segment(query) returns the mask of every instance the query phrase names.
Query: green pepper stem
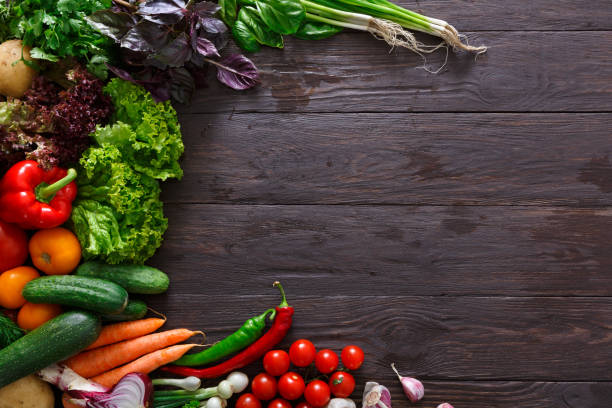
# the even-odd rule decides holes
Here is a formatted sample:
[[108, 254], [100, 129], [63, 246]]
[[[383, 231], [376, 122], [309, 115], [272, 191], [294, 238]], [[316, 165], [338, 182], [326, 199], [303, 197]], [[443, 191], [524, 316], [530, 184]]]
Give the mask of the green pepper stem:
[[41, 201], [46, 202], [50, 201], [55, 194], [70, 183], [76, 179], [77, 173], [75, 169], [71, 168], [67, 172], [66, 176], [61, 179], [50, 185], [42, 183], [37, 186], [35, 191], [37, 200]]
[[267, 310], [258, 317], [260, 317], [264, 318], [264, 321], [268, 314], [269, 316], [270, 321], [273, 321], [275, 318], [276, 314], [276, 310], [274, 309], [269, 309]]
[[283, 288], [280, 282], [279, 281], [275, 281], [273, 285], [273, 286], [278, 288], [281, 294], [282, 298], [282, 300], [278, 307], [280, 308], [284, 308], [289, 307], [289, 304], [287, 302], [285, 293]]

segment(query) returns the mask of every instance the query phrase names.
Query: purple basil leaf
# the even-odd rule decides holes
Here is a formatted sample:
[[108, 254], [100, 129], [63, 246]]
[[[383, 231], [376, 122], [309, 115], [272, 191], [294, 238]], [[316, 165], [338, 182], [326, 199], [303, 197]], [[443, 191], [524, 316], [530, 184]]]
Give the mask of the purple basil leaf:
[[109, 70], [113, 73], [118, 77], [122, 79], [133, 83], [137, 83], [137, 82], [131, 75], [131, 74], [124, 70], [110, 65], [106, 64]]
[[178, 36], [155, 55], [155, 59], [171, 67], [181, 67], [192, 57], [192, 49], [186, 34], [182, 32]]
[[171, 81], [170, 93], [173, 99], [182, 104], [186, 104], [190, 101], [195, 89], [195, 81], [187, 69], [183, 68], [178, 68], [170, 71]]
[[121, 46], [130, 50], [140, 52], [154, 51], [155, 52], [165, 47], [168, 41], [168, 32], [165, 27], [149, 21], [143, 20], [142, 20], [125, 34], [121, 41]]
[[137, 12], [136, 13], [143, 16], [144, 19], [161, 24], [175, 24], [182, 20], [187, 10], [185, 9], [186, 3], [181, 0], [150, 0], [145, 3], [141, 4]]
[[157, 102], [163, 102], [169, 100], [171, 97], [171, 93], [169, 87], [169, 82], [157, 84], [143, 84], [143, 87], [152, 95], [153, 99]]
[[219, 5], [215, 3], [207, 1], [202, 1], [197, 3], [192, 7], [192, 11], [196, 14], [202, 18], [211, 17], [221, 9]]
[[121, 38], [131, 29], [134, 24], [133, 20], [130, 14], [122, 12], [114, 12], [110, 10], [100, 10], [95, 12], [91, 15], [85, 18], [90, 25], [103, 34], [117, 42], [120, 42]]
[[199, 30], [198, 37], [203, 37], [208, 39], [212, 41], [217, 49], [217, 50], [221, 50], [227, 45], [229, 38], [229, 33], [225, 24], [221, 20], [214, 18], [210, 17], [208, 18], [200, 19], [198, 23]]
[[125, 48], [121, 48], [121, 59], [126, 65], [133, 66], [142, 66], [148, 54], [142, 52], [138, 52]]
[[162, 102], [170, 99], [170, 91], [168, 87], [169, 81], [167, 75], [163, 72], [158, 71], [157, 74], [153, 74], [150, 70], [143, 71], [145, 75], [143, 79], [136, 79], [128, 72], [119, 68], [108, 65], [109, 70], [122, 79], [144, 87], [148, 91], [149, 91], [156, 102]]
[[193, 38], [193, 47], [195, 51], [203, 56], [207, 57], [212, 56], [220, 57], [220, 56], [214, 44], [209, 40], [203, 37], [199, 37], [197, 38]]
[[236, 90], [243, 90], [251, 88], [255, 86], [259, 79], [259, 75], [257, 69], [251, 60], [240, 54], [235, 54], [226, 57], [213, 65], [216, 65], [218, 70], [217, 75], [218, 80], [224, 84]]

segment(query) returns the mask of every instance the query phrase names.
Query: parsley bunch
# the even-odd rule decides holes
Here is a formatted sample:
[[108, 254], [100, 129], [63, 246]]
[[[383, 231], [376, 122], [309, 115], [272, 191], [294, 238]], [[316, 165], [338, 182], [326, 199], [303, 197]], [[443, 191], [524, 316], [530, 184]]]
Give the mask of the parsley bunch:
[[25, 0], [13, 1], [8, 26], [10, 36], [22, 39], [25, 44], [33, 47], [31, 54], [34, 58], [55, 62], [66, 57], [74, 57], [87, 63], [87, 69], [100, 78], [105, 78], [107, 74], [105, 63], [109, 61], [108, 54], [112, 41], [94, 29], [85, 21], [85, 17], [99, 10], [109, 8], [112, 0]]

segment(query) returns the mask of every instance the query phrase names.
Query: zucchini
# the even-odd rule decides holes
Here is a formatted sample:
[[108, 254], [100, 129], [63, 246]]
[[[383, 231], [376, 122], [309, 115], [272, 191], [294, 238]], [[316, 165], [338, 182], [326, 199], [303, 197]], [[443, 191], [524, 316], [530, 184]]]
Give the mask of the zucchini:
[[169, 277], [159, 269], [144, 265], [108, 265], [103, 263], [92, 261], [88, 261], [79, 266], [75, 274], [81, 276], [91, 277], [109, 280], [121, 286], [130, 293], [137, 294], [159, 294], [164, 292], [168, 289], [169, 283]]
[[101, 328], [100, 319], [89, 312], [81, 311], [69, 311], [43, 324], [0, 351], [0, 388], [4, 386], [57, 362], [73, 356], [94, 342], [100, 333]]
[[96, 312], [102, 314], [110, 314], [122, 312], [128, 303], [128, 293], [120, 286], [112, 282], [100, 279], [69, 275], [57, 275], [38, 278], [27, 283], [22, 291], [23, 297], [28, 301], [34, 303], [45, 303], [66, 305]]
[[103, 315], [102, 319], [106, 321], [111, 321], [115, 322], [122, 321], [127, 321], [140, 319], [146, 315], [147, 311], [147, 306], [145, 302], [141, 300], [130, 299], [126, 307], [122, 312], [115, 314]]

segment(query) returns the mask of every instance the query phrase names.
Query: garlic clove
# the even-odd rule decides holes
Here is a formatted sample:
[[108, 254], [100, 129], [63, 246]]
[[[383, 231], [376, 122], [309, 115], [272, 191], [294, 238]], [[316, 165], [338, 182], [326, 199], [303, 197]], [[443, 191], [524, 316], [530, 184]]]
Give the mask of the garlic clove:
[[441, 404], [436, 408], [455, 408], [449, 403], [445, 403], [447, 402]]
[[414, 378], [410, 377], [404, 377], [400, 380], [405, 394], [412, 403], [418, 402], [420, 400], [424, 397], [424, 387], [422, 383], [418, 380]]

